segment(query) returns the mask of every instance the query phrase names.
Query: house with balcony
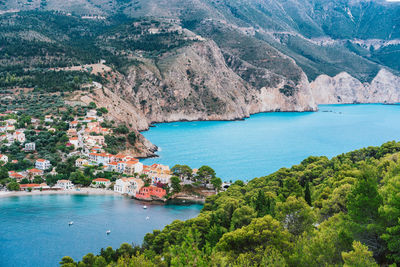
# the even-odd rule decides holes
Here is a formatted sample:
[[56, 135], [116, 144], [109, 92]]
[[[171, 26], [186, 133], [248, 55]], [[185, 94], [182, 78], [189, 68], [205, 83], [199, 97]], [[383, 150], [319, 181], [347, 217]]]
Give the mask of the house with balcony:
[[37, 159], [35, 163], [35, 168], [36, 168], [40, 170], [46, 170], [51, 168], [51, 165], [49, 160], [43, 159]]
[[64, 190], [69, 190], [74, 189], [74, 187], [73, 183], [69, 180], [58, 180], [56, 185], [55, 186], [55, 187], [60, 188]]

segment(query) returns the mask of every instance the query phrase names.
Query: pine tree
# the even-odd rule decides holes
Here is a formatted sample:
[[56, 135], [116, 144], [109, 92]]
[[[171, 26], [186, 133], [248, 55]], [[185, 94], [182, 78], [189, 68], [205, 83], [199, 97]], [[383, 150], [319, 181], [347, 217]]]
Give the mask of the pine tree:
[[309, 182], [307, 180], [305, 187], [305, 199], [308, 205], [312, 206], [311, 194], [309, 186]]

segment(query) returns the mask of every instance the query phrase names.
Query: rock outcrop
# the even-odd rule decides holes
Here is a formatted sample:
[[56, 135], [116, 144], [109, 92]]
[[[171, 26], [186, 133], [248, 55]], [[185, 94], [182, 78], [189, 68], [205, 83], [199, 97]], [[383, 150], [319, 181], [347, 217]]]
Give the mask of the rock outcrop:
[[337, 104], [360, 103], [400, 103], [400, 77], [396, 76], [387, 70], [382, 68], [371, 82], [372, 83], [362, 83], [358, 80], [345, 72], [340, 73], [334, 77], [330, 77], [326, 75], [321, 75], [314, 81], [310, 85], [314, 99], [317, 104]]
[[230, 120], [241, 119], [255, 113], [273, 111], [311, 111], [317, 108], [313, 99], [307, 78], [304, 72], [296, 85], [286, 88], [288, 83], [295, 84], [282, 77], [278, 85], [273, 88], [267, 87], [257, 89], [244, 80], [230, 68], [226, 64], [223, 56], [218, 46], [212, 40], [204, 42], [197, 42], [171, 53], [167, 53], [158, 59], [157, 63], [145, 62], [131, 68], [128, 74], [123, 77], [118, 83], [112, 85], [114, 93], [122, 97], [125, 101], [130, 103], [148, 123], [157, 122], [165, 122], [187, 120]]

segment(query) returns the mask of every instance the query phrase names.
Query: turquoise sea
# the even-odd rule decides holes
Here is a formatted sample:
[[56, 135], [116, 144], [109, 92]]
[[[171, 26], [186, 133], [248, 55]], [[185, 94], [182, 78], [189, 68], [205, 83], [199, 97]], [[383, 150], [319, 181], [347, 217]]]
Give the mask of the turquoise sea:
[[[134, 200], [120, 196], [90, 195], [45, 195], [41, 196], [29, 196], [0, 198], [0, 266], [5, 267], [13, 266], [17, 267], [28, 266], [38, 267], [57, 266], [62, 257], [67, 255], [72, 257], [76, 260], [81, 260], [82, 256], [90, 252], [96, 254], [103, 248], [110, 246], [117, 248], [124, 242], [136, 244], [141, 244], [146, 233], [150, 232], [154, 229], [161, 229], [176, 219], [185, 220], [197, 216], [202, 206], [198, 205], [185, 206], [165, 205], [147, 205], [148, 209], [143, 209], [143, 204]], [[72, 226], [67, 225], [71, 221], [75, 221]], [[111, 231], [110, 235], [105, 234], [107, 230]]]
[[289, 167], [300, 162], [310, 155], [318, 156], [323, 155], [330, 157], [367, 146], [375, 146], [391, 140], [400, 140], [400, 105], [362, 104], [364, 105], [321, 105], [318, 112], [296, 113], [265, 113], [254, 115], [243, 121], [226, 121], [180, 122], [157, 124], [143, 135], [160, 148], [159, 158], [146, 159], [141, 162], [147, 164], [160, 163], [172, 166], [176, 164], [187, 164], [193, 168], [197, 168], [203, 165], [208, 165], [215, 169], [219, 177], [226, 181], [239, 179], [246, 180], [266, 175], [275, 171], [282, 167]]
[[[159, 163], [171, 165], [178, 164], [187, 164], [194, 168], [206, 165], [213, 167], [224, 180], [248, 179], [266, 175], [282, 167], [300, 163], [303, 159], [311, 155], [326, 155], [331, 157], [341, 153], [372, 145], [378, 145], [391, 140], [400, 140], [400, 105], [342, 105], [338, 106], [324, 105], [316, 113], [271, 113], [257, 114], [243, 121], [182, 122], [162, 124], [158, 124], [144, 135], [161, 148], [158, 158], [142, 160], [145, 164]], [[46, 195], [20, 197], [0, 198], [0, 266], [56, 266], [61, 258], [67, 255], [79, 260], [86, 252], [98, 253], [101, 248], [108, 246], [119, 247], [122, 242], [140, 244], [145, 234], [155, 229], [161, 229], [176, 219], [184, 220], [196, 216], [202, 205], [182, 206], [166, 205], [168, 206], [152, 205], [145, 211], [140, 202], [117, 196], [86, 196]], [[68, 221], [75, 221], [74, 225], [68, 226]], [[111, 230], [111, 235], [106, 235], [106, 230]]]

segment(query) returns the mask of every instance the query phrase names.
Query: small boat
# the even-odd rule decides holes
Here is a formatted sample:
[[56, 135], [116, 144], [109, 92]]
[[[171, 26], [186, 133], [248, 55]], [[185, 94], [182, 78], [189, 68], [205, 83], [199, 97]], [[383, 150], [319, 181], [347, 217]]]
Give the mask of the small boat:
[[75, 222], [71, 221], [67, 224], [70, 226], [74, 224], [74, 223]]
[[112, 232], [109, 230], [107, 230], [106, 233], [108, 235]]
[[144, 204], [143, 209], [147, 209], [147, 206], [145, 205]]
[[147, 216], [146, 219], [147, 220], [149, 220], [151, 218]]

